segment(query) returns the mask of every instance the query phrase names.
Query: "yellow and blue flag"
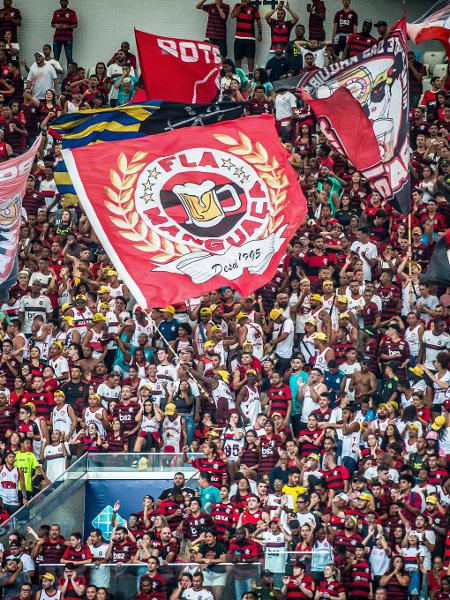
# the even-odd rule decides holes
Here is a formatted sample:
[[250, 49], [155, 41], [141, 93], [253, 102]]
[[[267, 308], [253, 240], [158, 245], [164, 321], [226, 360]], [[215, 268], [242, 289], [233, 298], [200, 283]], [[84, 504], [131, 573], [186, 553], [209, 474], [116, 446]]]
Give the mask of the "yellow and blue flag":
[[[207, 125], [238, 118], [243, 115], [244, 103], [188, 104], [156, 100], [124, 105], [119, 107], [94, 110], [86, 110], [61, 116], [52, 123], [49, 132], [56, 140], [60, 140], [64, 150], [104, 142], [126, 140], [166, 132], [184, 127]], [[55, 180], [59, 192], [67, 201], [77, 202], [77, 196], [64, 162], [60, 160], [55, 169]]]

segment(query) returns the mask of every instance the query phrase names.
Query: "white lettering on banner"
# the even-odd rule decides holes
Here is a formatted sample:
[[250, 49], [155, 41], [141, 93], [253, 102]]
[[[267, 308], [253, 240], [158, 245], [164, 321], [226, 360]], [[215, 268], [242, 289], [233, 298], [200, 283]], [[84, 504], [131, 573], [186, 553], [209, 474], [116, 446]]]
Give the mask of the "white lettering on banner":
[[23, 161], [17, 165], [7, 165], [4, 167], [0, 168], [0, 183], [12, 180], [28, 172], [31, 168], [34, 161], [34, 157]]
[[231, 247], [221, 255], [214, 255], [204, 252], [195, 252], [152, 270], [184, 274], [189, 276], [195, 284], [203, 283], [219, 275], [231, 281], [241, 277], [245, 268], [252, 274], [261, 274], [265, 271], [274, 255], [281, 247], [285, 240], [282, 235], [287, 226], [285, 225], [264, 239], [246, 242], [240, 247]]
[[158, 38], [157, 42], [160, 49], [165, 53], [180, 59], [182, 62], [193, 63], [203, 60], [208, 64], [213, 63], [217, 65], [220, 65], [222, 61], [219, 49], [216, 46], [202, 42], [198, 43], [190, 41], [179, 41], [172, 39], [164, 39]]

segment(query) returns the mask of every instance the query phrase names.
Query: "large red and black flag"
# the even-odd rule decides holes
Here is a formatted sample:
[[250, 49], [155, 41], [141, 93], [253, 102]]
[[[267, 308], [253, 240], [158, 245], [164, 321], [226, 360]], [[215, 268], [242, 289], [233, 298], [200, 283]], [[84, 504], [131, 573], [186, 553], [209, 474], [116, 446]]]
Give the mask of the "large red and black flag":
[[408, 70], [405, 20], [403, 19], [393, 26], [389, 36], [361, 54], [323, 68], [305, 76], [300, 81], [298, 87], [304, 99], [311, 107], [323, 132], [331, 146], [347, 157], [381, 194], [383, 198], [392, 200], [404, 214], [410, 213], [409, 167], [409, 129]]
[[210, 125], [193, 130], [186, 128], [138, 139], [63, 150], [63, 157], [83, 208], [99, 239], [120, 275], [141, 306], [157, 306], [185, 300], [225, 285], [231, 285], [244, 295], [268, 282], [276, 270], [287, 244], [305, 217], [306, 205], [297, 177], [289, 162], [289, 154], [279, 141], [272, 116], [264, 115]]

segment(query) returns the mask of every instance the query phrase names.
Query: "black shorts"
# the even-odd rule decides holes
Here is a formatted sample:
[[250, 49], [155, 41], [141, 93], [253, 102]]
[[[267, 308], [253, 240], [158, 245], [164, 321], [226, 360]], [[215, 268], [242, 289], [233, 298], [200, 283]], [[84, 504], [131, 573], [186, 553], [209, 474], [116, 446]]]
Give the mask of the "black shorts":
[[216, 39], [209, 39], [209, 42], [213, 44], [218, 46], [222, 57], [226, 59], [228, 51], [227, 46], [227, 41], [226, 39], [222, 40]]
[[234, 46], [234, 50], [235, 60], [241, 60], [244, 58], [250, 59], [248, 58], [254, 59], [256, 54], [256, 44], [255, 40], [247, 39], [235, 39]]

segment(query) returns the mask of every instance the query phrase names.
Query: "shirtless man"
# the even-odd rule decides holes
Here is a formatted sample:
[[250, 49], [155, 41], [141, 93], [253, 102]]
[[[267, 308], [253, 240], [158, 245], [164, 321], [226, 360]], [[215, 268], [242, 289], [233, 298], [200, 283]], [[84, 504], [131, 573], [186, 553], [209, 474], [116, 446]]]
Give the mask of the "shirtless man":
[[376, 391], [376, 384], [377, 384], [375, 375], [369, 370], [369, 361], [365, 358], [359, 360], [362, 369], [353, 373], [350, 378], [349, 390], [355, 394], [354, 397], [357, 402], [360, 402], [363, 397], [371, 397]]

